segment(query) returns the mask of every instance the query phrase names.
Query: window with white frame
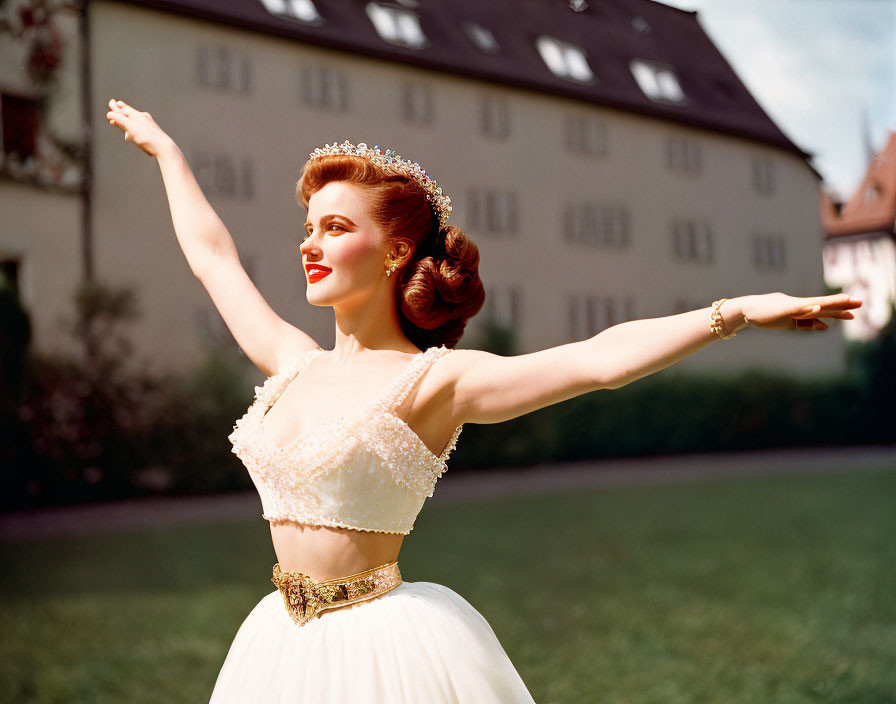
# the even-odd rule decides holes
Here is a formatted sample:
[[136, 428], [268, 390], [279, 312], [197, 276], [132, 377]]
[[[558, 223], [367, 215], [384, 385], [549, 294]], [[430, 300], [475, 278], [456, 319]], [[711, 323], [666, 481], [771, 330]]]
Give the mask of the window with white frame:
[[591, 117], [567, 115], [564, 121], [564, 138], [565, 146], [571, 153], [591, 157], [599, 157], [606, 156], [608, 152], [608, 138], [606, 125], [601, 121]]
[[199, 85], [218, 90], [245, 93], [251, 92], [252, 82], [252, 65], [250, 57], [229, 47], [201, 45], [197, 47], [196, 59], [197, 81]]
[[581, 294], [575, 293], [567, 296], [567, 314], [569, 337], [574, 340], [580, 340], [592, 337], [612, 326], [634, 318], [634, 299], [630, 296], [613, 296]]
[[754, 157], [752, 160], [752, 181], [754, 189], [759, 193], [770, 194], [775, 191], [776, 181], [775, 177], [774, 162], [769, 157]]
[[483, 52], [493, 54], [498, 52], [500, 48], [492, 32], [487, 28], [477, 23], [469, 22], [463, 24], [464, 30], [473, 43]]
[[577, 45], [543, 35], [536, 38], [536, 47], [542, 59], [551, 72], [558, 77], [584, 83], [591, 83], [596, 79], [589, 65], [583, 49]]
[[666, 140], [666, 166], [671, 170], [694, 175], [699, 175], [702, 171], [702, 155], [700, 143], [693, 139], [682, 137], [671, 137]]
[[497, 235], [514, 235], [518, 229], [518, 201], [517, 196], [514, 192], [489, 189], [467, 189], [467, 227], [472, 230]]
[[510, 133], [509, 105], [505, 98], [489, 94], [483, 94], [480, 101], [480, 131], [487, 136], [498, 139], [506, 139]]
[[196, 179], [204, 193], [208, 196], [221, 196], [232, 198], [253, 199], [256, 193], [255, 180], [255, 167], [253, 161], [248, 157], [238, 158], [231, 154], [223, 153], [216, 153], [212, 154], [201, 151], [194, 151], [190, 160]]
[[672, 230], [673, 238], [673, 250], [676, 258], [680, 260], [697, 262], [706, 264], [712, 262], [714, 257], [712, 232], [708, 223], [701, 221], [681, 219], [673, 221]]
[[334, 110], [345, 110], [348, 106], [348, 86], [346, 77], [343, 72], [328, 66], [304, 66], [302, 70], [301, 97], [303, 102], [312, 107]]
[[629, 244], [631, 237], [631, 220], [629, 210], [625, 206], [607, 203], [586, 202], [580, 203], [566, 202], [563, 207], [563, 221], [564, 239], [569, 242], [585, 244], [593, 246], [624, 247]]
[[261, 3], [269, 13], [288, 19], [295, 20], [307, 24], [320, 24], [322, 19], [313, 1], [314, 0], [261, 0]]
[[636, 59], [630, 62], [630, 69], [638, 85], [646, 96], [655, 101], [682, 104], [687, 102], [674, 71], [671, 67], [652, 62]]
[[766, 270], [783, 270], [786, 266], [785, 240], [783, 235], [777, 234], [755, 233], [753, 237], [753, 260], [756, 268]]
[[486, 316], [506, 327], [517, 328], [521, 321], [521, 292], [518, 286], [511, 285], [505, 286], [491, 284], [486, 286], [484, 309]]
[[433, 122], [435, 110], [433, 93], [431, 87], [426, 84], [417, 82], [405, 82], [402, 86], [402, 104], [404, 117], [407, 122], [418, 124], [428, 124]]
[[366, 7], [367, 14], [381, 39], [391, 43], [413, 48], [421, 48], [427, 44], [427, 39], [423, 32], [416, 14], [409, 10], [393, 6], [389, 6], [374, 2], [369, 2]]

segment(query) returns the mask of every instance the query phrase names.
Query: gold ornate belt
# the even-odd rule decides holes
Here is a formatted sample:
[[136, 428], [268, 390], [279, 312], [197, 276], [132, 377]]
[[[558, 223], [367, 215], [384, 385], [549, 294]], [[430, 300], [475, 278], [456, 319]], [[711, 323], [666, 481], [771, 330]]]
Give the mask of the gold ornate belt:
[[303, 625], [313, 617], [326, 610], [338, 608], [373, 598], [388, 592], [400, 585], [402, 581], [397, 561], [346, 577], [319, 581], [301, 572], [282, 572], [278, 563], [274, 564], [272, 581], [281, 592], [287, 611], [296, 624]]

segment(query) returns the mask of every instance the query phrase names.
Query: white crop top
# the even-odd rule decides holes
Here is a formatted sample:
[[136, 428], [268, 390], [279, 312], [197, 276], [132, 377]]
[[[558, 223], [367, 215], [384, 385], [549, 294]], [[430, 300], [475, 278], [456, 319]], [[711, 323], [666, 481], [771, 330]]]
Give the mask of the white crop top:
[[443, 346], [429, 348], [416, 356], [380, 397], [348, 414], [337, 416], [302, 433], [286, 447], [275, 446], [266, 440], [261, 424], [263, 417], [286, 388], [323, 349], [307, 351], [255, 389], [255, 400], [228, 437], [233, 446], [232, 450], [244, 463], [261, 498], [264, 519], [272, 521], [285, 519], [307, 524], [342, 527], [368, 531], [409, 534], [426, 498], [432, 496], [438, 479], [447, 468], [446, 462], [457, 441], [463, 425], [457, 427], [440, 455], [435, 456], [405, 422], [393, 413], [431, 364], [453, 350]]

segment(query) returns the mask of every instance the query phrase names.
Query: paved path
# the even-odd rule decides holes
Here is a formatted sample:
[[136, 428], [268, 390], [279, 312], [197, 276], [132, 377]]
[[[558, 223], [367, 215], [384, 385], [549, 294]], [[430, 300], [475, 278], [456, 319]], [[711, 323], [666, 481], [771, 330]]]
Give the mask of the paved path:
[[[450, 470], [443, 476], [430, 502], [439, 504], [535, 493], [545, 493], [636, 484], [657, 484], [705, 479], [727, 479], [753, 475], [843, 472], [860, 469], [896, 470], [896, 446], [883, 447], [817, 448], [710, 454], [698, 454], [592, 461], [452, 474]], [[201, 497], [148, 498], [79, 506], [59, 507], [0, 515], [0, 541], [38, 540], [60, 536], [105, 532], [178, 523], [195, 523], [260, 518], [261, 504], [254, 490]]]

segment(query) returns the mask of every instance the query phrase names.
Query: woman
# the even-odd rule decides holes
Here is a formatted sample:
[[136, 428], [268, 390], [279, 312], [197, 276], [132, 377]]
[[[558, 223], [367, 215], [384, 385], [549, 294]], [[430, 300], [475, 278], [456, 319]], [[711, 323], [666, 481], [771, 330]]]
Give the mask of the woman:
[[435, 583], [402, 581], [396, 562], [404, 538], [443, 470], [464, 423], [498, 423], [596, 389], [616, 388], [668, 366], [716, 340], [731, 337], [744, 328], [824, 330], [823, 318], [848, 319], [861, 303], [845, 294], [800, 299], [779, 293], [718, 300], [708, 308], [671, 316], [623, 323], [585, 340], [510, 358], [455, 347], [466, 323], [481, 307], [485, 295], [477, 273], [478, 251], [461, 230], [448, 225], [450, 201], [420, 167], [387, 151], [346, 143], [314, 151], [305, 166], [296, 193], [309, 212], [300, 251], [307, 279], [306, 296], [311, 305], [334, 307], [335, 349], [323, 350], [310, 336], [283, 321], [268, 306], [241, 267], [233, 241], [205, 199], [179, 149], [148, 115], [120, 101], [110, 101], [107, 117], [132, 142], [158, 160], [170, 204], [175, 231], [192, 270], [206, 288], [241, 348], [268, 377], [230, 438], [259, 491], [277, 557], [272, 580], [278, 588], [262, 599], [240, 627], [217, 679], [211, 702], [364, 702], [491, 703], [534, 701], [486, 620], [456, 592]]

